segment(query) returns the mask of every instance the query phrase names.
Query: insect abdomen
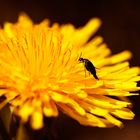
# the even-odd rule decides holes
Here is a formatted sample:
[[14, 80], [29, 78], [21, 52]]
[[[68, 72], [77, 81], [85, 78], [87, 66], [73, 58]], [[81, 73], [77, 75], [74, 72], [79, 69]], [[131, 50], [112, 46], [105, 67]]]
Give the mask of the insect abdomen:
[[90, 72], [94, 77], [95, 79], [99, 80], [98, 76], [96, 75], [96, 71], [92, 69]]
[[85, 66], [88, 71], [93, 75], [95, 79], [99, 80], [98, 76], [96, 74], [96, 70], [93, 64], [88, 60], [89, 61], [85, 62]]

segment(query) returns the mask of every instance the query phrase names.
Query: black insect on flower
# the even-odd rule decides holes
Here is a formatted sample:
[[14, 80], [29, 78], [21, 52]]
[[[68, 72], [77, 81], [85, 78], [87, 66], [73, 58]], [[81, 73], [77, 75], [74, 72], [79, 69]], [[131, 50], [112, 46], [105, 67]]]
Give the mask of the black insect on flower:
[[84, 63], [84, 65], [87, 71], [88, 71], [93, 75], [95, 79], [99, 80], [98, 76], [96, 74], [96, 69], [94, 65], [93, 66], [92, 62], [87, 59], [83, 58], [80, 57], [79, 60], [80, 62]]

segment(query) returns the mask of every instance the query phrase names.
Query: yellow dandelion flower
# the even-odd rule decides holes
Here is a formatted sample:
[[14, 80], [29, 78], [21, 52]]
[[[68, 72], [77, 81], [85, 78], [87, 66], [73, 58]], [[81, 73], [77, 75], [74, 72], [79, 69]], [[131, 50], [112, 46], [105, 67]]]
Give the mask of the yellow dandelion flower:
[[[59, 109], [82, 124], [85, 125], [104, 127], [115, 125], [120, 127], [123, 123], [117, 118], [126, 119], [133, 119], [134, 115], [128, 107], [132, 104], [126, 99], [126, 97], [134, 94], [131, 92], [139, 89], [136, 82], [140, 79], [139, 72], [139, 68], [137, 67], [130, 68], [127, 60], [131, 57], [131, 53], [128, 50], [115, 55], [111, 55], [111, 51], [103, 42], [102, 37], [96, 37], [88, 41], [90, 38], [96, 31], [100, 25], [100, 20], [96, 18], [91, 20], [83, 27], [76, 29], [72, 24], [60, 25], [56, 23], [51, 26], [50, 27], [48, 19], [39, 24], [35, 24], [25, 15], [21, 15], [17, 23], [13, 24], [8, 22], [4, 24], [4, 29], [0, 29], [0, 96], [5, 96], [6, 100], [0, 104], [1, 109], [7, 102], [14, 108], [14, 113], [20, 117], [23, 124], [28, 121], [30, 116], [30, 124], [33, 129], [39, 129], [43, 127], [43, 117], [54, 117], [58, 116], [58, 109]], [[99, 79], [98, 81], [92, 74], [89, 74], [84, 65], [78, 61], [80, 57], [87, 59], [97, 68], [96, 73]]]

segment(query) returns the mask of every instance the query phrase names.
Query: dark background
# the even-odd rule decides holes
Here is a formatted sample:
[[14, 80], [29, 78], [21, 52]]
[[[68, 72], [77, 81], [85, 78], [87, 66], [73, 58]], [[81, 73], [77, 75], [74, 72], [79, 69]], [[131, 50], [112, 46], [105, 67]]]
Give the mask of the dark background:
[[[134, 55], [130, 62], [131, 62], [131, 65], [140, 65], [140, 1], [132, 0], [71, 0], [37, 0], [0, 0], [0, 24], [2, 25], [4, 21], [10, 21], [15, 22], [20, 12], [26, 12], [35, 22], [39, 22], [45, 18], [49, 18], [53, 22], [66, 23], [70, 22], [77, 27], [84, 25], [87, 21], [93, 17], [99, 17], [103, 21], [102, 25], [97, 34], [103, 36], [105, 41], [111, 49], [113, 53], [116, 53], [128, 49], [132, 51]], [[75, 121], [62, 114], [60, 116], [55, 123], [55, 130], [56, 130], [60, 140], [140, 140], [140, 96], [131, 97], [131, 99], [134, 104], [133, 110], [136, 115], [135, 119], [131, 121], [124, 121], [125, 127], [121, 129], [119, 128], [100, 129], [102, 128], [85, 127], [80, 125]]]

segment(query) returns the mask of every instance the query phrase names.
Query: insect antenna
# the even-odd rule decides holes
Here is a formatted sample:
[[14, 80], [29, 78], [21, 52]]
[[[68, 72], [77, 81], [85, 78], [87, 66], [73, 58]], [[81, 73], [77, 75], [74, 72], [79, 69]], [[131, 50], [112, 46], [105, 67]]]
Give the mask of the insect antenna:
[[81, 58], [82, 54], [82, 52], [81, 52], [77, 59], [79, 62], [80, 63], [82, 63], [78, 60]]
[[79, 58], [81, 58], [82, 54], [82, 53], [81, 51]]

